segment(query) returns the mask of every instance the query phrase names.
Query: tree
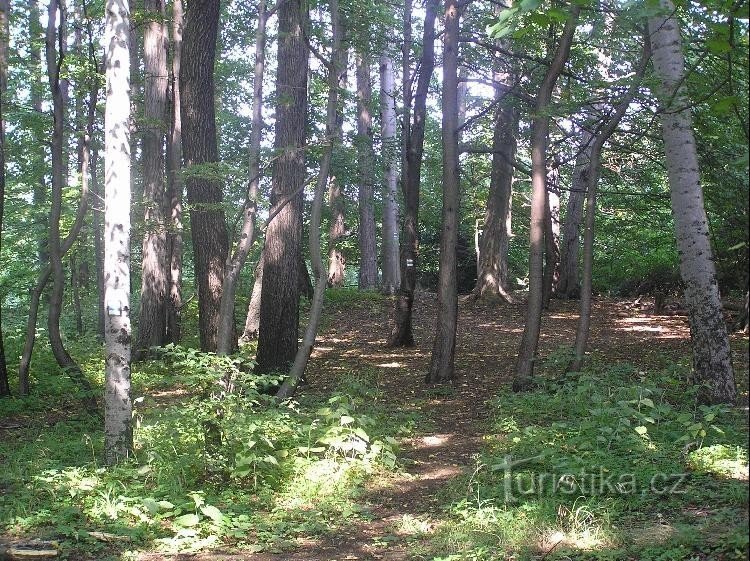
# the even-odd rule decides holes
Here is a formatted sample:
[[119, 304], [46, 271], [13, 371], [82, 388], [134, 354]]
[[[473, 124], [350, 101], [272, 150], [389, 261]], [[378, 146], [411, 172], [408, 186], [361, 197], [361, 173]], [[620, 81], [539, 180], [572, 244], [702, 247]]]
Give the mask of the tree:
[[180, 172], [182, 161], [182, 135], [180, 81], [183, 28], [183, 9], [182, 0], [172, 0], [172, 11], [171, 57], [170, 76], [170, 126], [167, 145], [167, 177], [165, 201], [168, 215], [166, 262], [168, 276], [167, 283], [168, 295], [166, 303], [166, 342], [179, 343], [181, 335], [182, 277], [183, 242], [182, 227], [183, 205], [182, 207], [183, 184]]
[[374, 208], [373, 204], [375, 163], [373, 144], [373, 130], [371, 110], [372, 100], [372, 88], [369, 55], [359, 53], [356, 58], [357, 102], [357, 144], [359, 175], [358, 201], [359, 205], [359, 218], [358, 241], [360, 256], [360, 262], [358, 276], [358, 286], [361, 291], [376, 288], [378, 281], [376, 235]]
[[382, 240], [382, 292], [391, 295], [396, 293], [399, 287], [401, 276], [399, 254], [397, 175], [397, 159], [398, 149], [396, 133], [396, 115], [395, 88], [393, 62], [389, 55], [385, 53], [380, 56], [380, 101], [382, 148], [382, 156], [384, 163]]
[[680, 272], [684, 287], [684, 297], [691, 329], [693, 356], [693, 375], [702, 401], [709, 403], [733, 403], [737, 397], [728, 334], [723, 316], [699, 174], [699, 168], [691, 112], [691, 104], [685, 84], [686, 70], [679, 24], [672, 0], [660, 0], [661, 15], [649, 18], [649, 25], [654, 71], [659, 81], [658, 95], [660, 102], [659, 116], [661, 121], [677, 242], [680, 256]]
[[548, 310], [550, 300], [556, 288], [559, 277], [559, 269], [560, 247], [559, 241], [560, 233], [560, 173], [559, 166], [556, 161], [548, 172], [546, 188], [546, 199], [544, 223], [545, 245], [545, 258], [543, 278], [543, 307]]
[[513, 381], [513, 391], [529, 389], [532, 383], [534, 363], [538, 345], [543, 303], [543, 282], [544, 222], [547, 204], [546, 187], [546, 159], [550, 118], [547, 112], [556, 82], [568, 58], [580, 11], [580, 5], [575, 4], [570, 7], [570, 14], [566, 22], [555, 53], [537, 93], [532, 128], [532, 194], [530, 226], [529, 277], [529, 292], [526, 315], [526, 323], [518, 354]]
[[460, 180], [458, 139], [459, 135], [458, 65], [459, 29], [460, 14], [457, 0], [445, 0], [443, 70], [442, 121], [443, 164], [442, 175], [443, 198], [442, 211], [442, 229], [440, 251], [440, 263], [438, 287], [438, 307], [436, 333], [434, 341], [430, 366], [426, 378], [427, 384], [452, 380], [454, 376], [454, 364], [458, 311], [457, 288], [457, 260], [456, 251], [458, 235], [458, 223]]
[[219, 354], [229, 354], [236, 347], [234, 317], [235, 301], [239, 276], [255, 240], [257, 204], [261, 175], [260, 162], [262, 137], [264, 124], [262, 115], [263, 103], [263, 80], [265, 71], [266, 26], [269, 15], [265, 0], [261, 0], [258, 11], [255, 52], [255, 69], [253, 81], [253, 110], [251, 136], [249, 151], [249, 182], [246, 201], [243, 210], [243, 221], [237, 246], [233, 253], [227, 255], [222, 291], [217, 342], [217, 350]]
[[144, 62], [145, 66], [144, 103], [144, 114], [145, 120], [142, 133], [143, 159], [143, 179], [144, 227], [140, 305], [138, 320], [138, 340], [135, 352], [136, 360], [144, 358], [152, 347], [161, 346], [166, 341], [167, 255], [167, 236], [165, 223], [164, 140], [167, 119], [167, 93], [168, 83], [167, 68], [168, 34], [163, 21], [165, 14], [164, 0], [145, 0], [145, 11], [147, 20], [144, 27]]
[[610, 117], [603, 122], [601, 128], [595, 134], [590, 136], [587, 171], [583, 175], [587, 184], [580, 186], [586, 194], [586, 210], [584, 240], [584, 254], [583, 277], [580, 298], [580, 311], [574, 351], [574, 359], [568, 367], [568, 371], [579, 371], [583, 364], [589, 333], [591, 315], [594, 245], [594, 232], [598, 183], [601, 172], [602, 151], [605, 144], [616, 129], [638, 91], [650, 57], [648, 39], [644, 36], [641, 60], [637, 66], [630, 87], [615, 106]]
[[[2, 245], [2, 237], [5, 197], [5, 183], [6, 179], [5, 168], [5, 126], [4, 119], [5, 99], [7, 87], [8, 42], [9, 34], [9, 0], [0, 0], [0, 249]], [[0, 397], [10, 395], [10, 391], [3, 339], [2, 326], [2, 311], [4, 296], [0, 293]]]
[[131, 325], [130, 320], [130, 214], [131, 193], [130, 170], [130, 15], [127, 0], [107, 0], [105, 22], [106, 107], [105, 112], [105, 287], [106, 317], [105, 340], [105, 443], [104, 447], [105, 463], [112, 465], [128, 457], [132, 451], [132, 403], [130, 393]]
[[[338, 0], [329, 0], [332, 34], [332, 40], [330, 61], [320, 60], [328, 68], [328, 97], [326, 111], [326, 131], [325, 146], [320, 165], [311, 211], [309, 246], [314, 275], [316, 280], [308, 323], [306, 327], [301, 347], [297, 351], [289, 374], [276, 394], [279, 399], [286, 399], [293, 395], [303, 375], [315, 342], [319, 323], [321, 318], [325, 291], [327, 285], [326, 272], [322, 258], [320, 235], [320, 226], [325, 186], [331, 179], [331, 167], [333, 154], [341, 140], [340, 109], [339, 99], [342, 81], [347, 69], [347, 58], [346, 49], [342, 45], [343, 31], [339, 13]], [[334, 241], [329, 239], [329, 246], [333, 247]]]
[[426, 4], [422, 53], [419, 65], [419, 74], [414, 98], [413, 123], [411, 119], [411, 83], [409, 57], [411, 30], [411, 0], [407, 0], [404, 18], [405, 31], [404, 36], [404, 109], [402, 133], [404, 137], [402, 172], [402, 187], [405, 205], [402, 229], [402, 242], [400, 267], [402, 276], [398, 295], [395, 306], [394, 325], [388, 340], [388, 346], [413, 346], [412, 314], [417, 272], [417, 261], [419, 246], [418, 221], [420, 185], [424, 143], [428, 88], [434, 68], [434, 59], [435, 21], [439, 4], [438, 0], [428, 0]]
[[265, 280], [262, 285], [260, 323], [256, 372], [286, 371], [294, 360], [298, 346], [299, 292], [298, 280], [301, 246], [303, 194], [305, 175], [305, 131], [306, 127], [308, 54], [303, 34], [303, 25], [306, 18], [305, 5], [301, 0], [285, 0], [278, 9], [278, 27], [279, 31], [276, 86], [276, 122], [274, 147], [278, 155], [274, 163], [271, 198], [271, 210], [282, 207], [266, 231], [264, 267], [263, 275]]
[[[72, 245], [75, 236], [70, 241], [70, 246], [63, 243], [60, 233], [63, 190], [65, 183], [65, 159], [64, 148], [65, 98], [62, 86], [61, 75], [66, 54], [65, 40], [66, 26], [66, 10], [61, 1], [53, 0], [49, 4], [46, 44], [47, 69], [53, 108], [53, 127], [51, 147], [52, 165], [52, 192], [49, 218], [48, 251], [53, 284], [50, 296], [47, 323], [48, 335], [53, 354], [58, 364], [87, 394], [86, 401], [90, 409], [95, 409], [96, 403], [93, 397], [91, 386], [78, 365], [65, 348], [60, 329], [65, 281], [63, 258]], [[77, 235], [81, 228], [86, 211], [88, 199], [88, 180], [83, 178], [78, 214], [72, 231]], [[56, 26], [59, 14], [59, 28]]]
[[186, 183], [188, 201], [191, 206], [190, 215], [195, 271], [199, 302], [199, 326], [201, 350], [216, 351], [221, 297], [226, 256], [228, 252], [228, 236], [224, 211], [222, 207], [223, 193], [221, 181], [216, 178], [218, 155], [215, 108], [214, 69], [220, 7], [219, 0], [192, 0], [186, 13], [182, 48], [180, 82], [183, 159], [187, 170]]

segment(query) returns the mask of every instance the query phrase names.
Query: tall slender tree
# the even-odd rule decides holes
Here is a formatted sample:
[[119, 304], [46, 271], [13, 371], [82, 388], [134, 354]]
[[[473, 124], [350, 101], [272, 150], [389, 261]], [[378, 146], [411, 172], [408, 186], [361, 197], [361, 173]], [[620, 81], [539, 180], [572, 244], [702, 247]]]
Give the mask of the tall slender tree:
[[650, 18], [649, 25], [654, 71], [659, 81], [658, 94], [660, 102], [659, 116], [661, 121], [677, 243], [680, 256], [680, 272], [684, 287], [684, 298], [690, 324], [693, 350], [693, 374], [695, 383], [699, 386], [701, 400], [708, 403], [733, 403], [736, 399], [736, 389], [728, 333], [722, 310], [700, 180], [698, 159], [689, 98], [685, 81], [687, 76], [679, 23], [673, 2], [669, 0], [660, 0], [661, 15]]
[[460, 15], [458, 0], [446, 0], [444, 18], [445, 32], [443, 38], [444, 49], [443, 56], [442, 125], [443, 160], [442, 179], [442, 229], [441, 233], [437, 323], [430, 366], [426, 378], [428, 384], [454, 379], [454, 362], [458, 315], [457, 280], [457, 254], [460, 179], [459, 160], [459, 99], [458, 62]]
[[130, 320], [130, 214], [131, 192], [130, 103], [130, 14], [127, 0], [107, 0], [105, 20], [105, 61], [106, 83], [105, 134], [105, 309], [106, 317], [105, 340], [105, 416], [104, 427], [105, 437], [104, 450], [105, 462], [110, 465], [127, 458], [132, 453], [132, 403], [130, 391], [130, 370], [132, 330]]
[[434, 68], [435, 21], [440, 0], [427, 0], [426, 5], [422, 53], [419, 65], [419, 72], [416, 90], [414, 94], [413, 123], [411, 107], [411, 71], [409, 63], [409, 51], [411, 47], [406, 38], [411, 36], [411, 0], [406, 1], [408, 9], [405, 13], [404, 82], [404, 105], [402, 133], [405, 137], [402, 170], [402, 187], [405, 205], [402, 232], [402, 241], [400, 269], [402, 274], [398, 297], [395, 304], [394, 325], [388, 340], [388, 346], [413, 346], [412, 314], [417, 273], [417, 262], [419, 246], [418, 219], [421, 173], [427, 108], [427, 98], [429, 85]]
[[397, 172], [397, 162], [398, 154], [395, 88], [393, 61], [387, 53], [383, 53], [380, 58], [380, 111], [381, 117], [382, 157], [384, 164], [382, 238], [381, 250], [382, 254], [382, 290], [385, 294], [394, 295], [399, 287], [401, 276], [399, 254]]
[[[0, 0], [0, 250], [2, 246], [2, 238], [5, 195], [5, 127], [4, 120], [5, 100], [7, 88], [8, 45], [9, 33], [9, 17], [10, 13], [8, 0]], [[10, 395], [10, 388], [3, 340], [2, 325], [2, 312], [4, 296], [0, 293], [0, 397]]]
[[183, 235], [182, 231], [183, 209], [183, 184], [180, 172], [182, 164], [182, 135], [180, 81], [183, 26], [183, 7], [182, 0], [173, 0], [172, 5], [170, 84], [169, 100], [170, 104], [170, 125], [167, 146], [167, 178], [165, 199], [167, 227], [167, 251], [166, 262], [168, 277], [168, 295], [166, 303], [166, 342], [179, 343], [181, 334], [182, 280], [183, 252]]
[[182, 143], [185, 168], [196, 167], [186, 178], [187, 197], [191, 208], [190, 215], [196, 282], [198, 290], [199, 326], [201, 348], [205, 351], [216, 351], [221, 295], [226, 257], [228, 250], [228, 235], [223, 206], [223, 190], [221, 182], [215, 178], [216, 172], [211, 165], [219, 162], [215, 109], [214, 70], [220, 11], [220, 0], [192, 0], [186, 12], [182, 50], [182, 62], [180, 76], [181, 118], [183, 130]]
[[300, 271], [303, 197], [302, 193], [305, 177], [305, 136], [307, 109], [308, 52], [305, 42], [303, 27], [306, 17], [306, 3], [301, 0], [287, 0], [281, 3], [278, 12], [278, 43], [276, 89], [276, 122], [274, 147], [279, 155], [274, 162], [271, 198], [272, 212], [283, 206], [268, 226], [266, 233], [258, 349], [256, 370], [260, 372], [287, 371], [295, 359], [298, 345], [299, 301], [299, 275]]
[[358, 276], [358, 287], [362, 290], [374, 289], [378, 283], [376, 234], [373, 197], [375, 180], [375, 162], [373, 144], [373, 128], [371, 111], [372, 95], [371, 69], [369, 55], [358, 53], [356, 59], [357, 101], [357, 143], [359, 178], [358, 200], [359, 206], [359, 218], [358, 241], [360, 260]]
[[142, 252], [142, 266], [138, 339], [134, 355], [137, 361], [147, 356], [149, 349], [165, 343], [166, 329], [167, 266], [166, 262], [167, 238], [164, 213], [165, 191], [164, 142], [167, 119], [167, 91], [168, 85], [167, 66], [168, 34], [166, 30], [164, 0], [145, 0], [144, 51], [145, 80], [144, 87], [144, 124], [142, 129], [144, 230]]
[[544, 220], [547, 206], [546, 185], [547, 168], [546, 159], [550, 119], [548, 110], [556, 82], [568, 59], [581, 8], [580, 4], [573, 4], [561, 35], [554, 55], [538, 91], [532, 125], [532, 192], [530, 233], [529, 288], [525, 327], [518, 354], [512, 388], [517, 391], [530, 389], [540, 333], [543, 295]]

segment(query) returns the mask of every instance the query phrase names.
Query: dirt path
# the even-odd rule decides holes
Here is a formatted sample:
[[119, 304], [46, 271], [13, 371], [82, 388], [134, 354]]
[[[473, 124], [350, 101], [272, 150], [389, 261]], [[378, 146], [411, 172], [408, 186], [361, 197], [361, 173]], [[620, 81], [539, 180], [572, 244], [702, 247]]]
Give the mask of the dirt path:
[[[435, 312], [435, 296], [430, 294], [419, 294], [415, 306], [415, 336], [419, 346], [408, 349], [389, 349], [383, 345], [388, 330], [384, 319], [389, 312], [389, 304], [379, 307], [372, 303], [329, 312], [310, 365], [309, 385], [305, 390], [328, 395], [342, 374], [364, 370], [375, 373], [377, 384], [391, 404], [400, 408], [414, 408], [418, 403], [422, 417], [414, 436], [400, 443], [406, 470], [376, 487], [372, 486], [361, 500], [371, 515], [368, 520], [357, 520], [345, 534], [300, 543], [296, 551], [283, 554], [232, 555], [212, 554], [184, 556], [184, 560], [319, 561], [370, 560], [401, 561], [409, 558], [412, 546], [408, 535], [401, 531], [404, 521], [410, 520], [428, 532], [442, 514], [437, 511], [436, 495], [455, 477], [474, 469], [488, 412], [485, 400], [510, 384], [518, 342], [523, 330], [523, 304], [496, 307], [461, 303], [456, 360], [457, 380], [453, 388], [429, 388], [422, 383], [428, 366]], [[651, 316], [648, 310], [630, 308], [623, 302], [601, 300], [595, 302], [590, 349], [607, 355], [609, 363], [623, 360], [652, 366], [689, 354], [689, 330], [684, 315]], [[577, 302], [553, 302], [551, 310], [545, 314], [539, 353], [545, 357], [559, 346], [574, 340], [577, 317]], [[143, 560], [167, 558], [143, 556]]]

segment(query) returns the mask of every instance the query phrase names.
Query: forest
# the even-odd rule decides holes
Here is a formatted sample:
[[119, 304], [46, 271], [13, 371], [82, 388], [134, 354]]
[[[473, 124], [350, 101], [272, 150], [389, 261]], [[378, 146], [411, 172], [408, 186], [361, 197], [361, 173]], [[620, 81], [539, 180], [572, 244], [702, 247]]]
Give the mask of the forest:
[[0, 561], [50, 559], [120, 561], [522, 561], [742, 561], [750, 555], [748, 425], [750, 142], [750, 4], [745, 0], [0, 0]]

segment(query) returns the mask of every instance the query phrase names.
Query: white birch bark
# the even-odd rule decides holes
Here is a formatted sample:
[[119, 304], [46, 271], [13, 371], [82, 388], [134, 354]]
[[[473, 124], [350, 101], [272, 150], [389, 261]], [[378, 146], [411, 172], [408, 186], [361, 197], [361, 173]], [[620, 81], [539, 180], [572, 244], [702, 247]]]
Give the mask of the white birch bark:
[[380, 103], [384, 167], [383, 222], [382, 258], [383, 266], [382, 291], [387, 294], [395, 294], [399, 287], [401, 275], [399, 250], [397, 176], [398, 143], [396, 133], [395, 81], [394, 76], [393, 61], [386, 53], [380, 56]]
[[106, 77], [105, 140], [105, 255], [104, 260], [105, 282], [105, 349], [106, 357], [105, 388], [105, 462], [110, 465], [128, 457], [132, 449], [132, 405], [130, 393], [131, 327], [130, 318], [130, 216], [131, 194], [130, 111], [130, 14], [127, 0], [107, 0], [105, 21]]
[[723, 316], [709, 236], [708, 225], [700, 181], [698, 161], [689, 99], [685, 85], [685, 64], [679, 25], [672, 0], [661, 0], [660, 5], [664, 15], [650, 18], [649, 25], [654, 71], [659, 79], [660, 115], [680, 263], [681, 276], [684, 284], [684, 297], [691, 328], [693, 354], [694, 382], [700, 386], [701, 401], [712, 403], [730, 403], [736, 400], [736, 388], [731, 360], [731, 351], [725, 322]]

